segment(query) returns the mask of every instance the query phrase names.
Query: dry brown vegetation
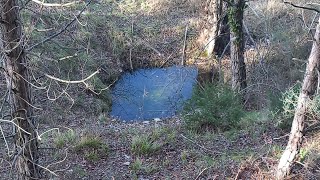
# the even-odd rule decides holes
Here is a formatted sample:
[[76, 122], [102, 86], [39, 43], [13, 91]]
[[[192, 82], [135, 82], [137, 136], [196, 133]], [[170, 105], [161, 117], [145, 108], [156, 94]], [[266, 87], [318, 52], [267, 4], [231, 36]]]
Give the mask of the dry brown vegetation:
[[[85, 14], [80, 18], [78, 23], [49, 43], [37, 48], [30, 55], [30, 65], [34, 70], [34, 76], [40, 76], [39, 83], [50, 88], [46, 91], [35, 89], [35, 107], [42, 107], [35, 110], [36, 118], [39, 122], [41, 162], [45, 179], [272, 179], [275, 168], [287, 141], [287, 131], [276, 127], [277, 118], [271, 115], [272, 104], [271, 95], [278, 97], [289, 87], [302, 79], [305, 63], [311, 47], [314, 13], [295, 9], [288, 5], [284, 5], [281, 0], [266, 0], [249, 1], [245, 16], [245, 22], [253, 43], [247, 35], [245, 56], [248, 67], [248, 93], [250, 97], [245, 107], [254, 113], [241, 124], [241, 128], [221, 133], [209, 132], [198, 134], [187, 130], [183, 125], [183, 119], [176, 117], [158, 122], [147, 122], [124, 123], [109, 117], [110, 99], [88, 93], [88, 88], [97, 89], [106, 87], [114, 82], [122, 72], [130, 70], [130, 60], [134, 69], [140, 68], [168, 66], [181, 63], [185, 27], [188, 23], [188, 33], [186, 53], [187, 64], [195, 64], [201, 69], [199, 79], [204, 82], [212, 73], [218, 76], [218, 59], [207, 57], [202, 51], [200, 35], [205, 26], [204, 15], [202, 11], [204, 0], [118, 0], [101, 0], [91, 4]], [[290, 179], [318, 179], [320, 175], [320, 150], [318, 125], [307, 131], [301, 152]], [[64, 21], [63, 17], [69, 20], [76, 8], [56, 9], [43, 9], [42, 24], [31, 29], [31, 19], [37, 17], [26, 10], [23, 15], [25, 22], [25, 30], [30, 43], [39, 41], [44, 35], [39, 31], [48, 28], [58, 29]], [[0, 137], [0, 179], [14, 179], [14, 171], [11, 167], [11, 126], [7, 124], [0, 124], [7, 141]], [[94, 78], [85, 86], [81, 84], [69, 86], [64, 84], [40, 79], [43, 72], [66, 79], [80, 79], [94, 72], [98, 68], [104, 69], [98, 78]], [[230, 71], [228, 55], [222, 58], [222, 77], [225, 83], [230, 81]], [[1, 75], [0, 90], [1, 98], [5, 93], [5, 81]], [[66, 90], [58, 99], [47, 100], [57, 96]], [[132, 147], [139, 139], [142, 144]], [[292, 1], [301, 4], [308, 1]], [[4, 107], [3, 115], [8, 113]], [[51, 34], [50, 30], [44, 34]]]

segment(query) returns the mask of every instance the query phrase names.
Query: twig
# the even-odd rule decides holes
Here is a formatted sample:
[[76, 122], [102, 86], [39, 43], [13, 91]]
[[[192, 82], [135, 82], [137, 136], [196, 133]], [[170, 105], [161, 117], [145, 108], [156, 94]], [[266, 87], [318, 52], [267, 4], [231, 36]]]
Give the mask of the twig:
[[161, 64], [160, 68], [162, 68], [170, 59], [174, 52], [172, 52], [165, 61]]
[[49, 7], [64, 7], [73, 5], [78, 2], [80, 2], [80, 1], [65, 3], [66, 4], [51, 3], [45, 3], [38, 0], [30, 0], [42, 6]]
[[203, 172], [204, 172], [209, 168], [204, 168], [198, 175], [195, 179], [196, 180], [198, 180]]
[[23, 120], [23, 118], [15, 117], [17, 118], [15, 118], [11, 120], [0, 119], [0, 122], [4, 122], [11, 123], [17, 127], [19, 129], [25, 133], [29, 135], [30, 135], [32, 134], [26, 131], [17, 124], [14, 122], [13, 121], [17, 119], [19, 119]]
[[185, 64], [185, 54], [186, 44], [187, 36], [188, 28], [188, 24], [187, 24], [185, 29], [184, 40], [183, 49], [182, 54], [183, 52], [182, 57], [181, 65], [184, 66]]
[[66, 26], [56, 33], [44, 39], [40, 42], [37, 43], [33, 45], [28, 48], [26, 48], [26, 51], [30, 51], [36, 47], [43, 44], [56, 37], [62, 33], [67, 30], [67, 28], [75, 22], [77, 21], [77, 20], [81, 15], [87, 7], [92, 1], [93, 0], [89, 0], [87, 4], [85, 6], [72, 21], [69, 22]]
[[286, 137], [290, 135], [290, 133], [286, 134], [282, 136], [275, 138], [272, 139], [274, 140], [278, 140]]
[[68, 155], [68, 148], [66, 148], [65, 151], [65, 157], [61, 160], [50, 164], [46, 166], [46, 168], [50, 168], [49, 167], [63, 162], [67, 159]]
[[318, 68], [316, 68], [317, 73], [318, 77], [317, 87], [316, 94], [318, 95], [319, 94], [320, 82], [320, 73]]
[[309, 7], [301, 6], [294, 4], [291, 2], [284, 1], [285, 4], [288, 4], [294, 7], [299, 8], [310, 10], [315, 11], [318, 13], [320, 13], [320, 10], [315, 8]]
[[9, 149], [10, 151], [8, 143], [6, 139], [6, 137], [3, 130], [1, 125], [0, 124], [0, 129], [2, 136], [2, 137], [4, 140], [7, 150], [8, 156], [9, 154]]
[[86, 78], [85, 79], [73, 81], [65, 80], [58, 78], [55, 77], [47, 74], [45, 74], [45, 76], [56, 81], [69, 84], [74, 84], [83, 83], [91, 78], [95, 75], [99, 73], [99, 70], [96, 71]]
[[[132, 36], [134, 37], [141, 41], [140, 43], [147, 46], [148, 47], [158, 54], [160, 57], [163, 57], [163, 54], [159, 52], [161, 51], [159, 51], [150, 45], [148, 42], [137, 36]], [[142, 42], [144, 43], [141, 43]]]
[[130, 40], [131, 38], [130, 42], [131, 41], [129, 53], [129, 57], [130, 69], [133, 70], [132, 58], [132, 54], [133, 40], [134, 25], [134, 24], [132, 21], [131, 28], [131, 36]]
[[189, 141], [193, 143], [199, 147], [207, 151], [219, 154], [224, 154], [222, 152], [214, 151], [211, 150], [206, 148], [203, 146], [188, 138], [182, 134], [181, 133], [181, 137], [182, 137]]

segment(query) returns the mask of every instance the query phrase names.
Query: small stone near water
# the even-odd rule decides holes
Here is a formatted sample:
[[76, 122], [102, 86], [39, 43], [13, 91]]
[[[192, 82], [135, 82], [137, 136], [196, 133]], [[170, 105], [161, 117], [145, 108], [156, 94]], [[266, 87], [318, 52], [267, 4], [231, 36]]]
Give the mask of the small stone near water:
[[124, 162], [123, 164], [127, 166], [131, 165], [130, 164], [130, 162]]
[[161, 119], [159, 118], [154, 118], [154, 121], [157, 122], [161, 121]]
[[147, 121], [143, 121], [143, 124], [149, 124], [151, 122]]

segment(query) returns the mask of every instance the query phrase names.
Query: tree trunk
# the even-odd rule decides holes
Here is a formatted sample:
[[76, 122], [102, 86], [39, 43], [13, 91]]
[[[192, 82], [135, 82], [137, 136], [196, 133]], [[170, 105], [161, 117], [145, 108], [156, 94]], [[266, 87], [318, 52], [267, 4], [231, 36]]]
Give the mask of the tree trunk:
[[304, 127], [304, 123], [307, 118], [308, 103], [314, 94], [317, 87], [317, 71], [319, 70], [320, 58], [320, 17], [316, 30], [314, 38], [313, 46], [309, 57], [302, 88], [298, 99], [298, 103], [296, 108], [288, 143], [286, 148], [282, 155], [281, 159], [280, 159], [276, 175], [277, 180], [283, 179], [290, 173], [291, 167], [293, 163], [296, 156], [299, 152], [302, 140], [303, 133]]
[[245, 89], [247, 87], [246, 78], [246, 66], [244, 60], [244, 47], [243, 20], [243, 16], [245, 5], [245, 0], [234, 0], [231, 6], [231, 3], [228, 8], [228, 19], [230, 28], [231, 50], [231, 55], [232, 77], [232, 86], [233, 90], [237, 91], [241, 91]]
[[39, 169], [37, 165], [38, 157], [38, 145], [34, 122], [32, 118], [31, 95], [29, 84], [27, 82], [29, 78], [26, 66], [27, 64], [26, 57], [23, 49], [22, 28], [17, 0], [1, 0], [0, 8], [1, 16], [1, 21], [0, 25], [1, 29], [1, 38], [3, 49], [5, 56], [3, 63], [4, 73], [6, 80], [9, 94], [8, 99], [11, 107], [12, 117], [13, 121], [20, 127], [16, 127], [15, 138], [15, 162], [14, 162], [19, 174], [19, 179], [36, 179], [40, 178]]
[[206, 51], [208, 56], [217, 55], [221, 55], [224, 49], [228, 43], [229, 41], [229, 30], [227, 24], [227, 16], [222, 13], [226, 10], [226, 6], [223, 0], [207, 0], [206, 3], [205, 11], [207, 15], [207, 19], [206, 21], [208, 28], [205, 29], [204, 33], [208, 38], [204, 41], [206, 46]]

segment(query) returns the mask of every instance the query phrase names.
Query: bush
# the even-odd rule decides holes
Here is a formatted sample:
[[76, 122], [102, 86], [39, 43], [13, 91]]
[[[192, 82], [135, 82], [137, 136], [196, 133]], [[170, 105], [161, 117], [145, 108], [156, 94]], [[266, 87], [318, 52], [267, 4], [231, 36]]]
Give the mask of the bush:
[[301, 88], [301, 84], [300, 83], [296, 83], [290, 88], [282, 94], [281, 101], [282, 104], [281, 107], [278, 117], [277, 126], [281, 128], [282, 129], [287, 129], [291, 127], [291, 125], [294, 115], [296, 106], [297, 106], [298, 99]]
[[239, 96], [235, 93], [228, 87], [223, 85], [205, 84], [203, 89], [197, 88], [194, 93], [191, 99], [185, 104], [183, 114], [183, 118], [185, 122], [187, 128], [198, 131], [199, 132], [203, 130], [208, 130], [225, 131], [237, 127], [239, 122], [245, 113]]
[[[298, 103], [298, 100], [301, 89], [301, 83], [297, 83], [294, 85], [285, 92], [283, 93], [281, 101], [282, 101], [282, 107], [278, 117], [278, 121], [277, 123], [278, 127], [283, 128], [281, 129], [286, 129], [290, 128], [294, 117], [296, 107]], [[319, 120], [320, 118], [320, 95], [315, 95], [309, 103], [307, 112], [309, 121], [310, 120]]]

